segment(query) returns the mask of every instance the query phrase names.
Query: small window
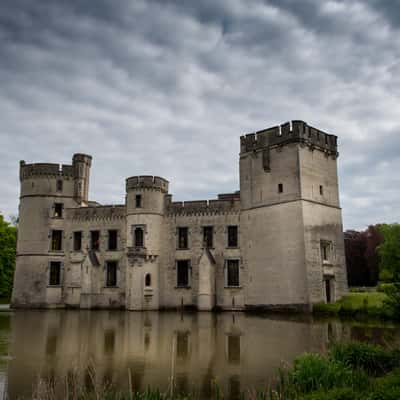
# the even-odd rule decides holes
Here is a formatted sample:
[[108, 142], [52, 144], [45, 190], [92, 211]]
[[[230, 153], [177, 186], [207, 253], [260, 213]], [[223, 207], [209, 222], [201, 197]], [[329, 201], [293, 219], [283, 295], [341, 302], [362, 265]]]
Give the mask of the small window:
[[60, 286], [61, 282], [61, 262], [51, 261], [53, 262], [50, 262], [49, 284], [51, 286]]
[[187, 249], [188, 247], [188, 228], [186, 227], [179, 227], [178, 230], [178, 249]]
[[211, 226], [204, 226], [203, 229], [203, 246], [207, 248], [212, 248], [213, 246], [213, 227]]
[[109, 230], [108, 233], [108, 250], [114, 251], [112, 250], [117, 250], [117, 245], [118, 239], [117, 241], [118, 235], [118, 231], [116, 230]]
[[78, 231], [73, 233], [73, 250], [76, 251], [80, 251], [82, 248], [82, 232], [80, 231]]
[[228, 226], [228, 247], [238, 247], [238, 227], [236, 226]]
[[90, 245], [91, 250], [99, 250], [100, 246], [100, 231], [95, 230], [97, 231], [92, 231], [90, 232], [91, 236], [91, 240]]
[[145, 276], [145, 286], [147, 287], [151, 287], [151, 274], [147, 273]]
[[52, 231], [51, 244], [51, 250], [56, 251], [61, 251], [62, 249], [62, 237], [63, 231], [61, 230], [54, 230]]
[[321, 241], [321, 257], [323, 262], [329, 262], [331, 258], [331, 243], [326, 241]]
[[106, 264], [106, 286], [109, 287], [115, 287], [117, 284], [117, 262], [115, 261], [108, 261]]
[[54, 217], [58, 218], [62, 218], [63, 216], [63, 204], [61, 203], [55, 203], [54, 206]]
[[136, 208], [141, 208], [142, 206], [142, 195], [138, 194], [137, 196], [136, 194], [135, 201]]
[[189, 260], [180, 260], [178, 261], [177, 262], [177, 286], [180, 287], [188, 287], [189, 285], [189, 274], [190, 264]]
[[63, 190], [63, 181], [61, 180], [57, 180], [56, 183], [56, 188], [57, 192], [62, 192]]
[[227, 260], [227, 286], [230, 287], [238, 287], [239, 285], [239, 260]]
[[320, 184], [319, 189], [320, 195], [322, 196], [324, 192], [323, 190], [323, 186], [321, 185]]
[[134, 231], [134, 243], [135, 247], [144, 247], [144, 235], [143, 230], [141, 227], [137, 227]]
[[278, 185], [278, 193], [283, 193], [283, 185], [284, 184], [280, 183]]

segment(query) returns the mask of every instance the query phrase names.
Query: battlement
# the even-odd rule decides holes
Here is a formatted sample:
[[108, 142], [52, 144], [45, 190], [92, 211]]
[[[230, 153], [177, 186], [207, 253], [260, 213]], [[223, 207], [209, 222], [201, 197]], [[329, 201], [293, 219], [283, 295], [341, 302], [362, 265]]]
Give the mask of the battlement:
[[[236, 192], [232, 194], [223, 194], [218, 196], [218, 199], [210, 200], [200, 200], [180, 202], [170, 202], [167, 206], [167, 212], [172, 215], [179, 214], [191, 215], [192, 214], [206, 214], [208, 213], [213, 214], [217, 213], [240, 212], [240, 196], [239, 198]], [[224, 199], [221, 199], [220, 196], [225, 197]]]
[[106, 206], [83, 207], [66, 209], [66, 218], [71, 220], [78, 221], [101, 220], [108, 220], [121, 219], [125, 218], [126, 214], [126, 210], [125, 205], [104, 205]]
[[80, 163], [84, 163], [88, 164], [89, 168], [91, 165], [92, 157], [89, 155], [81, 153], [77, 153], [73, 155], [73, 164]]
[[241, 136], [241, 153], [242, 153], [275, 146], [281, 146], [290, 143], [302, 143], [307, 145], [312, 148], [316, 148], [329, 154], [338, 155], [337, 150], [337, 136], [329, 134], [310, 126], [305, 121], [294, 120], [284, 124]]
[[149, 189], [153, 189], [158, 190], [164, 193], [168, 193], [169, 182], [165, 179], [157, 176], [150, 176], [147, 175], [143, 176], [133, 176], [126, 179], [126, 191], [133, 190]]
[[39, 178], [44, 177], [53, 177], [51, 178], [63, 177], [74, 178], [74, 170], [72, 165], [63, 165], [51, 163], [39, 163], [27, 164], [22, 159], [20, 162], [20, 181], [25, 179], [29, 179], [35, 177]]

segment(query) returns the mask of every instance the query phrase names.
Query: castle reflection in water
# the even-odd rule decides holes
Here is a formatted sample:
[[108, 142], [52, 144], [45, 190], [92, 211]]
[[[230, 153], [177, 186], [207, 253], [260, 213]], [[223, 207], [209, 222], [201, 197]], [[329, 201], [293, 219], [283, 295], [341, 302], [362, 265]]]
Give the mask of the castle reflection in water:
[[8, 371], [8, 393], [11, 400], [29, 395], [39, 375], [63, 382], [70, 374], [75, 374], [80, 384], [87, 386], [93, 385], [92, 370], [95, 370], [95, 381], [99, 384], [111, 384], [121, 391], [127, 390], [130, 384], [133, 390], [142, 390], [148, 387], [156, 387], [166, 392], [173, 385], [175, 392], [194, 391], [207, 399], [215, 381], [229, 399], [239, 398], [239, 393], [249, 388], [265, 389], [272, 381], [282, 363], [290, 362], [301, 353], [307, 351], [325, 352], [329, 341], [337, 339], [350, 339], [352, 328], [339, 322], [329, 323], [313, 323], [309, 320], [272, 319], [241, 313], [199, 313], [191, 314], [147, 312], [91, 311], [50, 311], [18, 311], [12, 315], [12, 333], [10, 351], [12, 357]]

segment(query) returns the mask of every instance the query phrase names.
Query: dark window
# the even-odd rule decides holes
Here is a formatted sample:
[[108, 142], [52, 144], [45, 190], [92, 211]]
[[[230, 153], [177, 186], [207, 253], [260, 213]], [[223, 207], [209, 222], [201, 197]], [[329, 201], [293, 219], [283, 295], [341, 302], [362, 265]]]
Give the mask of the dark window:
[[189, 286], [189, 260], [180, 260], [178, 261], [177, 262], [177, 286], [180, 287], [185, 287]]
[[331, 247], [330, 242], [321, 242], [321, 253], [322, 261], [329, 261], [330, 259], [330, 249]]
[[325, 280], [325, 285], [326, 297], [326, 301], [327, 303], [331, 303], [331, 289], [330, 280]]
[[144, 238], [143, 229], [139, 227], [136, 227], [134, 233], [134, 239], [135, 247], [144, 247]]
[[203, 227], [203, 246], [207, 248], [212, 248], [213, 246], [213, 227], [211, 226], [207, 226]]
[[63, 214], [63, 204], [61, 203], [55, 203], [54, 206], [54, 217], [58, 218], [62, 218]]
[[109, 287], [115, 287], [117, 284], [117, 262], [115, 261], [108, 261], [106, 264], [106, 286]]
[[227, 260], [227, 286], [239, 286], [239, 260]]
[[54, 230], [52, 231], [51, 246], [51, 250], [55, 251], [59, 251], [62, 250], [62, 235], [63, 231], [59, 230]]
[[57, 192], [62, 192], [63, 190], [63, 181], [61, 180], [57, 180], [56, 183], [56, 188]]
[[178, 248], [181, 249], [187, 249], [188, 247], [188, 228], [186, 227], [179, 227], [178, 230]]
[[280, 183], [278, 185], [278, 193], [283, 193], [283, 185], [284, 184]]
[[237, 247], [238, 245], [238, 227], [236, 226], [228, 226], [228, 247]]
[[145, 279], [145, 285], [146, 287], [150, 287], [151, 285], [151, 274], [147, 273], [149, 274], [146, 274]]
[[142, 195], [138, 194], [137, 196], [136, 194], [135, 200], [136, 208], [141, 208], [142, 206]]
[[49, 285], [54, 286], [59, 286], [61, 283], [61, 262], [57, 262], [54, 261], [50, 262], [50, 268], [49, 281]]
[[323, 187], [321, 184], [319, 187], [320, 195], [323, 195]]
[[117, 243], [118, 231], [116, 230], [109, 230], [108, 233], [108, 250], [117, 250]]
[[90, 232], [91, 236], [90, 248], [93, 250], [99, 250], [100, 246], [100, 231], [92, 231]]
[[238, 335], [228, 335], [228, 361], [231, 363], [236, 363], [240, 362], [240, 336]]
[[73, 250], [76, 251], [80, 251], [82, 248], [82, 232], [80, 231], [78, 231], [73, 233]]

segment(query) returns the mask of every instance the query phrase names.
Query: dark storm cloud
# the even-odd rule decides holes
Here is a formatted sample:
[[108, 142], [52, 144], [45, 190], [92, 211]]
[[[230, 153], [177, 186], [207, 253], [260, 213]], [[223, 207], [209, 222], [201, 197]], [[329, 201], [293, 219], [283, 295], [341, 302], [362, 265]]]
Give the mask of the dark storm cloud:
[[399, 179], [394, 172], [400, 168], [398, 107], [400, 90], [399, 9], [395, 2], [371, 0], [361, 1], [276, 0], [166, 1], [98, 0], [94, 2], [75, 0], [38, 1], [18, 0], [3, 0], [0, 5], [0, 113], [2, 124], [0, 137], [2, 197], [0, 208], [6, 215], [17, 212], [18, 194], [18, 160], [68, 162], [75, 151], [86, 152], [94, 156], [91, 197], [102, 202], [124, 202], [124, 177], [137, 174], [157, 174], [170, 179], [174, 199], [210, 198], [218, 193], [238, 189], [239, 135], [292, 119], [303, 119], [320, 128], [339, 135], [340, 151], [339, 168], [345, 227], [361, 227], [370, 223], [399, 220]]

